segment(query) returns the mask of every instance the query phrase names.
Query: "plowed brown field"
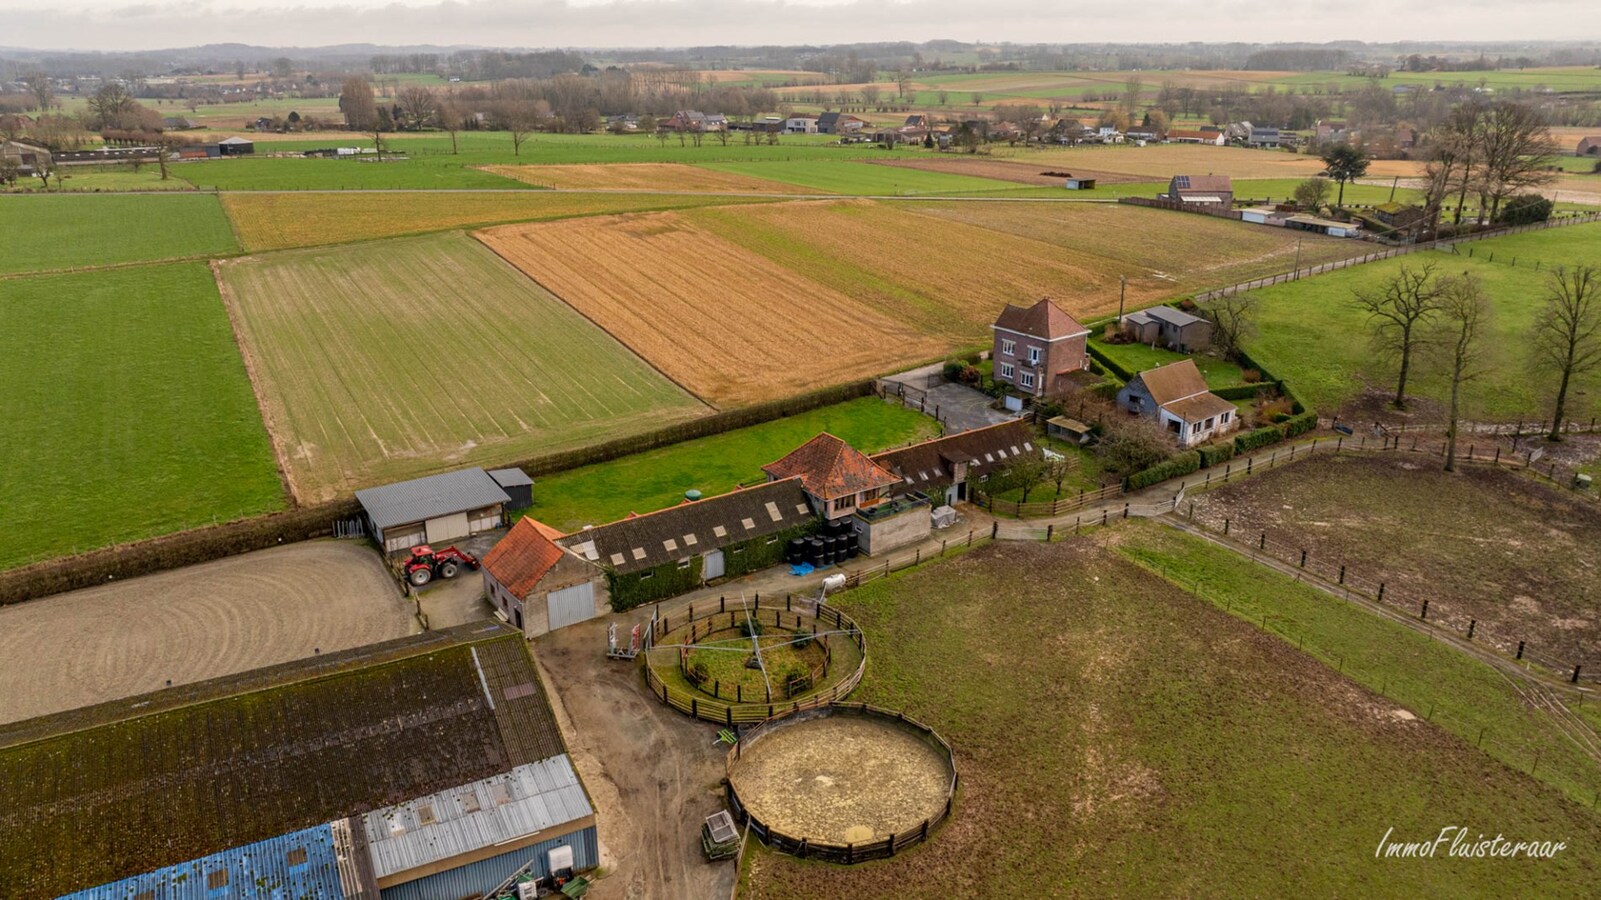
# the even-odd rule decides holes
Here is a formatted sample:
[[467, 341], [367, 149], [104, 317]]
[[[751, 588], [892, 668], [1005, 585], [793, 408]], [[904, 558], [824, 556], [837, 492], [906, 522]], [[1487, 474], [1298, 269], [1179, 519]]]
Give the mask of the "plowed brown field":
[[478, 233], [480, 240], [699, 397], [722, 407], [743, 405], [864, 377], [940, 355], [949, 343], [931, 337], [857, 299], [722, 238], [678, 213], [659, 213], [560, 223], [505, 226]]
[[597, 165], [496, 165], [482, 167], [484, 171], [525, 182], [560, 189], [628, 190], [633, 191], [694, 191], [744, 193], [814, 194], [822, 193], [814, 189], [754, 177], [702, 168], [698, 166], [672, 163], [629, 163]]

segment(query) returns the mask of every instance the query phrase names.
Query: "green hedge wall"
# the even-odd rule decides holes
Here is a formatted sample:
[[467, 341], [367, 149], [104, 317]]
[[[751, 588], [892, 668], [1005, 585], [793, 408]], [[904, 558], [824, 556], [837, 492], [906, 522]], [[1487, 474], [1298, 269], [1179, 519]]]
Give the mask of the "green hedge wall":
[[675, 596], [697, 588], [701, 584], [702, 560], [698, 555], [691, 558], [689, 567], [680, 568], [677, 561], [671, 561], [647, 570], [621, 575], [608, 568], [605, 575], [610, 595], [611, 605], [614, 611], [623, 611], [647, 603]]
[[1283, 423], [1281, 427], [1286, 438], [1293, 438], [1312, 430], [1318, 426], [1318, 416], [1315, 410], [1306, 410]]
[[1254, 400], [1261, 391], [1278, 391], [1282, 393], [1282, 389], [1279, 384], [1267, 381], [1251, 384], [1239, 385], [1215, 389], [1211, 391], [1221, 398], [1229, 401]]
[[[784, 560], [789, 541], [794, 538], [809, 536], [817, 530], [818, 523], [814, 521], [779, 532], [775, 535], [755, 538], [724, 547], [725, 575], [732, 578], [778, 564]], [[774, 537], [776, 541], [768, 543]]]
[[1136, 490], [1171, 479], [1196, 472], [1201, 466], [1201, 454], [1195, 450], [1178, 455], [1156, 465], [1129, 476], [1125, 483], [1125, 489], [1131, 491]]
[[1125, 368], [1093, 343], [1087, 341], [1087, 351], [1092, 360], [1098, 363], [1107, 371], [1124, 383], [1132, 379], [1134, 374]]
[[1234, 446], [1233, 442], [1203, 446], [1197, 449], [1200, 459], [1200, 465], [1204, 468], [1223, 463], [1233, 458], [1234, 454]]
[[1236, 436], [1234, 443], [1235, 455], [1242, 455], [1285, 439], [1285, 433], [1282, 426], [1271, 425], [1258, 428], [1248, 433]]

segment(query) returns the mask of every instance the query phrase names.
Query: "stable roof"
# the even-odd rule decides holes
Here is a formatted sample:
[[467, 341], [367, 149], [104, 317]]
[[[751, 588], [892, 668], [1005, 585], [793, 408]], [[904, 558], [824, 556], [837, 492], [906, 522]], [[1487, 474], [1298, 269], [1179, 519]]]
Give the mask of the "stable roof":
[[763, 467], [763, 471], [776, 479], [799, 477], [807, 493], [825, 500], [830, 500], [896, 484], [899, 480], [894, 474], [875, 464], [871, 459], [836, 436], [824, 431], [779, 460]]
[[540, 580], [556, 566], [565, 551], [532, 518], [523, 518], [482, 558], [482, 565], [497, 581], [518, 598], [526, 598]]
[[483, 468], [470, 468], [357, 491], [356, 497], [379, 530], [510, 502], [510, 497]]
[[966, 480], [974, 481], [984, 473], [1004, 469], [1023, 456], [1039, 456], [1030, 427], [1023, 420], [1012, 420], [934, 439], [872, 456], [873, 461], [901, 478], [901, 490], [918, 490], [941, 489], [955, 482], [955, 463], [967, 464]]

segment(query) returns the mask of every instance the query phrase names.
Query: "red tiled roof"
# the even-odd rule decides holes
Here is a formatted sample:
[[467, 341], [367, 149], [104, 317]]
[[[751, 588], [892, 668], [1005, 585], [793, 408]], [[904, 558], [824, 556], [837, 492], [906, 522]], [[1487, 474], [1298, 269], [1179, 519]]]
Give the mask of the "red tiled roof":
[[827, 500], [900, 483], [900, 479], [839, 438], [825, 432], [820, 434], [776, 462], [763, 467], [763, 471], [777, 479], [799, 477], [808, 494]]
[[1090, 333], [1076, 320], [1046, 297], [1028, 308], [1008, 304], [997, 319], [993, 327], [1049, 340]]
[[505, 537], [484, 556], [481, 564], [497, 581], [518, 598], [526, 598], [536, 585], [560, 560], [564, 551], [554, 543], [548, 532], [556, 531], [530, 518], [523, 518], [514, 525]]

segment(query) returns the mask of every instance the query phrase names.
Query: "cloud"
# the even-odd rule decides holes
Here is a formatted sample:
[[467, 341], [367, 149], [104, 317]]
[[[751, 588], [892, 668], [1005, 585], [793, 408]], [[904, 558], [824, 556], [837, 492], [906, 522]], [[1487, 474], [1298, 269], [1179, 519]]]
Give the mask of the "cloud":
[[649, 47], [721, 44], [785, 44], [936, 39], [1062, 43], [1122, 42], [1396, 40], [1574, 40], [1574, 23], [1592, 21], [1591, 0], [1528, 0], [1512, 6], [1493, 0], [1453, 0], [1446, 16], [1438, 4], [1397, 4], [1390, 0], [1351, 0], [1338, 4], [1309, 0], [1228, 0], [1203, 6], [1192, 0], [1083, 0], [1071, 4], [1021, 0], [603, 0], [452, 0], [425, 2], [266, 0], [252, 5], [234, 0], [187, 0], [87, 6], [39, 5], [27, 0], [0, 0], [7, 45], [54, 49], [131, 50], [229, 42], [306, 47], [343, 43], [442, 44], [536, 47]]

